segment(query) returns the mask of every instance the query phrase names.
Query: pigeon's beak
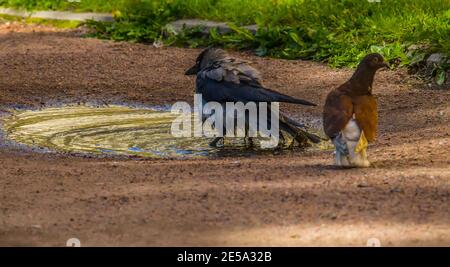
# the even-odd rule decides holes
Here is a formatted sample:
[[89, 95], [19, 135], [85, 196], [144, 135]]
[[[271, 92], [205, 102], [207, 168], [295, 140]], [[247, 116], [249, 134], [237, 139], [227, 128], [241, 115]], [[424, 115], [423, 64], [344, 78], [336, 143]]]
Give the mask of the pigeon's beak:
[[185, 75], [196, 75], [198, 71], [198, 68], [197, 64], [193, 66], [187, 70], [186, 69]]

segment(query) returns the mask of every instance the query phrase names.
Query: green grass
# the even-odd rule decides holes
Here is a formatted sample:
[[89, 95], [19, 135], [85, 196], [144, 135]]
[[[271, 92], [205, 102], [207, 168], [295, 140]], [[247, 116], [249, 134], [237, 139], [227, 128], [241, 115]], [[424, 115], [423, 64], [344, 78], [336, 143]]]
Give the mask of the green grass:
[[82, 12], [86, 11], [101, 12], [112, 12], [124, 6], [129, 1], [125, 0], [79, 0], [79, 2], [76, 0], [71, 1], [67, 0], [0, 0], [0, 6], [10, 7], [15, 8], [20, 8], [30, 10], [61, 10], [78, 11]]
[[56, 28], [67, 29], [73, 29], [78, 27], [84, 23], [79, 21], [56, 20], [45, 19], [33, 18], [24, 18], [15, 16], [5, 15], [0, 14], [0, 22], [5, 21], [15, 21], [19, 22], [36, 24], [43, 25], [48, 25]]
[[[83, 0], [79, 3], [70, 3], [66, 0], [0, 0], [0, 4], [31, 9], [49, 9], [87, 11], [102, 11], [115, 13], [117, 21], [113, 23], [100, 23], [92, 22], [88, 24], [97, 30], [97, 37], [138, 42], [152, 42], [159, 39], [170, 45], [187, 45], [192, 47], [213, 45], [236, 49], [252, 49], [259, 55], [291, 59], [309, 59], [325, 62], [334, 67], [350, 66], [354, 67], [363, 56], [370, 52], [380, 52], [388, 60], [396, 59], [401, 65], [414, 66], [420, 63], [428, 54], [437, 52], [450, 55], [450, 0], [380, 0], [380, 2], [371, 2], [363, 0], [127, 0]], [[167, 26], [168, 22], [182, 18], [197, 18], [231, 22], [234, 32], [222, 36], [213, 30], [208, 38], [199, 34], [198, 30], [191, 30], [176, 34]], [[255, 36], [237, 26], [257, 23], [259, 30]]]

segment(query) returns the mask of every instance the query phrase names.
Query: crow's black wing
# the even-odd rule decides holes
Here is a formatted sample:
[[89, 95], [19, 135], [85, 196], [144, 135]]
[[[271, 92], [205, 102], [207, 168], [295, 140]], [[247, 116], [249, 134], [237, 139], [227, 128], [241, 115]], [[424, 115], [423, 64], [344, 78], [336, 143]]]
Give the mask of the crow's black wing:
[[245, 61], [235, 58], [227, 57], [215, 62], [209, 66], [201, 70], [198, 75], [202, 78], [207, 79], [211, 79], [219, 82], [223, 81], [227, 82], [231, 82], [237, 84], [244, 83], [253, 85], [262, 86], [262, 79], [259, 71], [249, 65], [247, 61]]
[[256, 102], [283, 102], [315, 106], [315, 104], [305, 100], [299, 99], [273, 91], [273, 90], [261, 87], [257, 84], [245, 82], [236, 83], [231, 81], [227, 81], [223, 80], [219, 81], [206, 77], [197, 76], [197, 93], [202, 94], [203, 99], [207, 101], [228, 102], [241, 102], [246, 103], [251, 101]]

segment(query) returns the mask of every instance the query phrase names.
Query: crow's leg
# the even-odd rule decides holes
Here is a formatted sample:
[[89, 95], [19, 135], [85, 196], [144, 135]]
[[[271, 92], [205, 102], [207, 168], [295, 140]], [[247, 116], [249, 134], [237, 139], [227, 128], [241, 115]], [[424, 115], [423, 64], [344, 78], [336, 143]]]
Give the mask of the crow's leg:
[[[225, 144], [224, 138], [227, 133], [227, 130], [225, 125], [223, 125], [223, 130], [222, 132], [223, 136], [219, 136], [215, 137], [213, 141], [209, 143], [209, 146], [217, 148], [222, 148], [226, 145]], [[226, 121], [226, 117], [224, 112], [224, 121]]]
[[211, 142], [210, 142], [209, 146], [218, 148], [219, 147], [224, 147], [224, 137], [217, 137]]
[[249, 118], [250, 118], [246, 113], [245, 130], [244, 128], [245, 132], [244, 143], [246, 148], [252, 148], [254, 147], [254, 143], [253, 138], [254, 137], [250, 136], [251, 132], [249, 122]]
[[249, 136], [245, 137], [244, 136], [244, 140], [246, 148], [253, 148], [254, 146], [254, 144], [253, 137], [247, 137]]

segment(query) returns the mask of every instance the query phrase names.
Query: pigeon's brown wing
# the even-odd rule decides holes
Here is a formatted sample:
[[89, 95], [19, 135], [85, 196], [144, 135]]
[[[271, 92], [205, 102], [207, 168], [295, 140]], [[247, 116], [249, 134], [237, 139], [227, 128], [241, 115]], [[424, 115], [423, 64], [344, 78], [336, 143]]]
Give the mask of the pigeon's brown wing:
[[337, 90], [333, 90], [328, 94], [324, 108], [323, 115], [323, 124], [325, 133], [328, 137], [333, 138], [337, 136], [340, 132], [346, 126], [348, 122], [352, 117], [353, 113], [353, 108], [352, 99], [348, 96]]
[[369, 142], [373, 142], [376, 138], [377, 126], [378, 122], [377, 103], [375, 97], [372, 95], [365, 95], [353, 97], [353, 101], [355, 117], [358, 124], [363, 131], [366, 138]]

